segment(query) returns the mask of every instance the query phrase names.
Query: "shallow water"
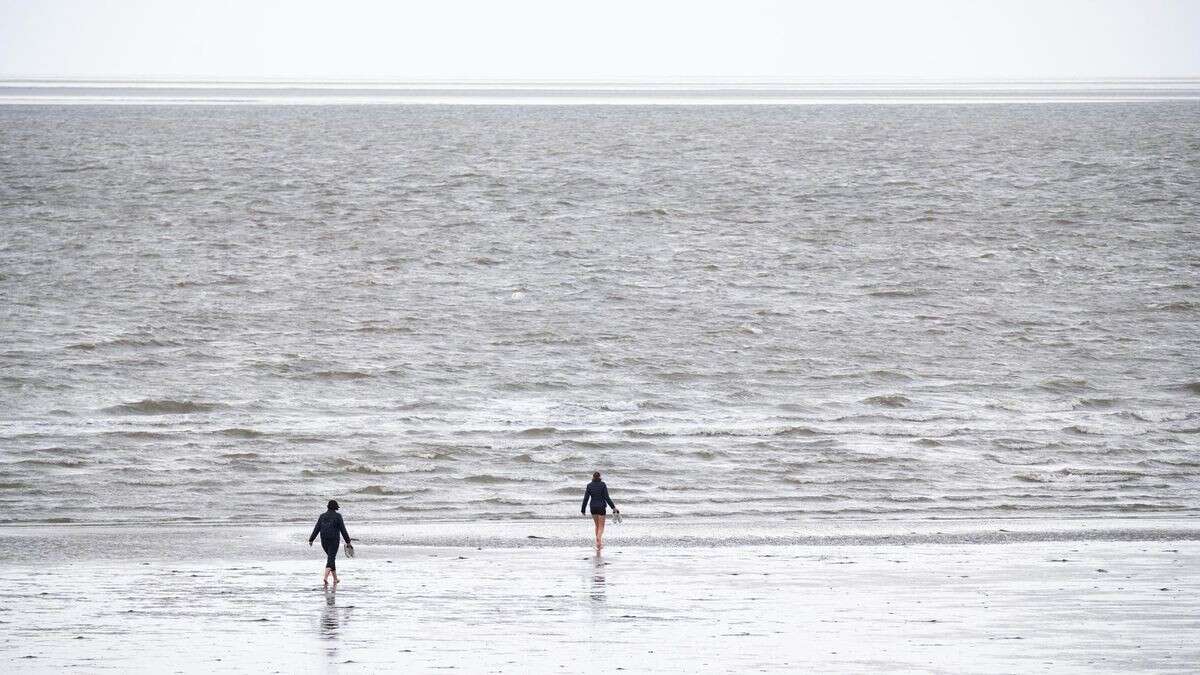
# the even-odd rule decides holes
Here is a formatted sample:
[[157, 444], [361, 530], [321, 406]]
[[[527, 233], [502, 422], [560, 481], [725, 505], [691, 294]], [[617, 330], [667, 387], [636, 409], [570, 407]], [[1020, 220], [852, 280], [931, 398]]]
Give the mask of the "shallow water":
[[602, 469], [618, 504], [639, 516], [900, 518], [1191, 513], [1199, 509], [1200, 300], [1200, 105], [1161, 102], [1083, 105], [704, 107], [3, 107], [0, 111], [0, 499], [4, 521], [308, 520], [332, 496], [356, 519], [547, 518], [574, 514], [588, 473]]

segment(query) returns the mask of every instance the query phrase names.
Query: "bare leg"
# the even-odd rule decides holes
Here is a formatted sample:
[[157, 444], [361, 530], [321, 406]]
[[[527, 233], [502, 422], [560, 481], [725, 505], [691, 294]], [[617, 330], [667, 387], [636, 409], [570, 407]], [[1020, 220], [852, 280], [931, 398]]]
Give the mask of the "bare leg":
[[593, 514], [593, 518], [595, 526], [595, 540], [596, 548], [599, 549], [603, 546], [602, 540], [605, 523], [605, 516], [601, 515]]
[[324, 571], [323, 580], [323, 585], [328, 587], [328, 579], [332, 571], [330, 568], [326, 567]]

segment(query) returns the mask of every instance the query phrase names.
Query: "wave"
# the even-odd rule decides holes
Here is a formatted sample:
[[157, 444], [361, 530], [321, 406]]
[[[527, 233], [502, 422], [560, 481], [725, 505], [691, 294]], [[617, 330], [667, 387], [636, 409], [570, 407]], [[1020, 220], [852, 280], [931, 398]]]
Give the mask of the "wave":
[[624, 442], [614, 441], [567, 439], [556, 445], [583, 450], [597, 450], [623, 448], [629, 449], [646, 448], [654, 448], [652, 444], [644, 442], [634, 442], [628, 441]]
[[992, 440], [992, 445], [1008, 450], [1029, 452], [1061, 448], [1062, 444], [1056, 441], [1044, 441], [1021, 438], [1000, 437]]
[[342, 469], [348, 472], [370, 475], [383, 475], [401, 473], [407, 472], [402, 470], [397, 470], [362, 464], [349, 464]]
[[211, 412], [230, 407], [222, 403], [183, 400], [163, 399], [145, 399], [139, 401], [131, 402], [103, 408], [101, 412], [119, 414], [164, 415], [175, 414], [191, 414]]
[[1096, 397], [1097, 398], [1080, 398], [1072, 408], [1076, 410], [1103, 410], [1110, 409], [1116, 406], [1120, 403], [1120, 399]]
[[759, 430], [751, 429], [719, 429], [721, 428], [676, 431], [635, 429], [621, 431], [623, 435], [638, 438], [759, 438], [764, 436], [785, 437], [793, 436], [797, 437], [820, 436], [824, 433], [806, 426], [794, 425]]
[[679, 456], [693, 457], [704, 460], [710, 460], [715, 459], [721, 454], [716, 451], [709, 449], [698, 449], [700, 450], [667, 451], [668, 455]]
[[[827, 374], [813, 374], [811, 379], [826, 380], [871, 379], [898, 382], [910, 382], [913, 378], [908, 374], [897, 370], [883, 369], [874, 369], [872, 370], [861, 370]], [[791, 370], [786, 372], [791, 375]]]
[[695, 382], [709, 379], [711, 375], [706, 373], [702, 373], [683, 371], [671, 371], [669, 372], [663, 372], [655, 373], [655, 377], [670, 382], [684, 383], [691, 382]]
[[286, 442], [298, 444], [313, 444], [330, 442], [332, 439], [319, 436], [312, 436], [299, 435], [295, 436], [288, 436]]
[[659, 438], [670, 437], [674, 435], [673, 433], [666, 431], [656, 431], [641, 429], [630, 429], [622, 431], [623, 435], [636, 438]]
[[429, 492], [429, 488], [422, 487], [412, 488], [391, 488], [381, 485], [374, 484], [351, 490], [351, 493], [356, 494], [380, 496], [409, 496], [422, 493]]
[[515, 506], [519, 507], [524, 506], [529, 506], [529, 504], [521, 500], [512, 498], [495, 496], [471, 501], [472, 504], [491, 504], [507, 506]]
[[572, 495], [578, 497], [582, 497], [586, 488], [582, 480], [578, 486], [568, 486], [560, 487], [550, 491], [551, 494], [560, 495]]
[[866, 404], [892, 408], [899, 408], [906, 407], [912, 403], [911, 399], [899, 394], [893, 394], [889, 395], [882, 395], [872, 396], [862, 400], [861, 402]]
[[1079, 378], [1057, 377], [1053, 377], [1041, 381], [1037, 386], [1042, 389], [1058, 393], [1072, 393], [1088, 391], [1092, 389], [1091, 384], [1085, 379]]
[[337, 471], [368, 475], [389, 475], [411, 473], [421, 470], [404, 467], [385, 467], [366, 464], [340, 458], [334, 461], [336, 468], [326, 472], [310, 469], [301, 470], [301, 476], [307, 478], [315, 478], [327, 476], [332, 472]]
[[347, 381], [367, 379], [373, 376], [362, 371], [350, 370], [325, 370], [312, 373], [306, 377], [314, 379], [332, 381]]
[[534, 456], [528, 453], [521, 453], [512, 458], [512, 461], [523, 464], [557, 465], [569, 460], [576, 460], [583, 459], [583, 456], [578, 454], [568, 454], [556, 453], [551, 456]]
[[92, 351], [107, 348], [151, 348], [182, 347], [184, 343], [172, 340], [119, 338], [117, 339], [95, 342], [83, 342], [71, 344], [65, 348], [82, 351]]
[[1054, 471], [1030, 472], [1014, 474], [1013, 478], [1019, 481], [1037, 483], [1050, 483], [1076, 479], [1095, 479], [1091, 482], [1101, 483], [1124, 482], [1139, 480], [1153, 476], [1142, 471], [1121, 469], [1092, 469], [1065, 467]]
[[865, 294], [870, 297], [902, 299], [909, 298], [915, 298], [925, 296], [929, 292], [919, 289], [881, 289], [869, 291]]
[[426, 452], [417, 453], [415, 457], [426, 460], [435, 461], [457, 461], [458, 457], [453, 450], [439, 449]]
[[268, 435], [266, 433], [246, 428], [225, 428], [212, 433], [235, 438], [248, 439], [260, 438]]
[[1200, 303], [1189, 301], [1174, 301], [1172, 302], [1162, 303], [1151, 305], [1147, 308], [1153, 311], [1182, 312], [1190, 312], [1200, 308]]
[[80, 468], [88, 464], [85, 460], [74, 458], [64, 458], [62, 459], [31, 459], [19, 460], [14, 464], [32, 466], [42, 466], [68, 468]]
[[376, 334], [410, 334], [414, 332], [412, 328], [401, 326], [379, 325], [368, 325], [357, 328], [353, 331], [357, 333]]
[[1189, 459], [1147, 459], [1136, 463], [1139, 465], [1160, 465], [1172, 467], [1188, 467], [1186, 468], [1196, 467], [1200, 468], [1200, 461]]
[[1047, 457], [1034, 459], [1026, 457], [1022, 457], [1014, 458], [1018, 461], [1011, 461], [993, 453], [983, 453], [981, 456], [982, 459], [1008, 466], [1020, 466], [1027, 467], [1033, 465], [1041, 465], [1053, 462], [1053, 458]]
[[462, 479], [466, 482], [478, 484], [485, 484], [528, 483], [544, 482], [544, 480], [528, 478], [518, 478], [488, 474], [477, 474], [467, 476]]
[[771, 435], [778, 437], [812, 437], [822, 435], [822, 433], [807, 426], [788, 426], [777, 430]]
[[648, 411], [672, 411], [679, 410], [681, 406], [664, 401], [650, 400], [646, 400], [637, 403], [636, 406], [639, 410]]
[[497, 388], [502, 391], [511, 392], [536, 392], [562, 390], [570, 388], [570, 384], [566, 381], [557, 380], [553, 381], [519, 382], [505, 382], [498, 385]]
[[[1174, 512], [1191, 510], [1182, 505], [1169, 503], [1163, 504], [1156, 504], [1141, 502], [1109, 503], [1100, 502], [1075, 504], [1076, 508], [1101, 512], [1132, 513]], [[1006, 512], [1026, 512], [1033, 513], [1058, 512], [1062, 510], [1062, 505], [1000, 504], [991, 508]]]
[[401, 403], [393, 405], [389, 409], [393, 411], [404, 411], [427, 410], [442, 409], [448, 407], [453, 407], [446, 404], [430, 401], [414, 401]]
[[544, 438], [551, 437], [560, 431], [555, 427], [536, 427], [524, 429], [513, 434], [515, 436], [527, 438]]
[[625, 213], [625, 215], [633, 217], [654, 216], [665, 216], [669, 215], [669, 210], [659, 207], [648, 207], [646, 208], [639, 208], [630, 210]]
[[885, 501], [897, 503], [932, 503], [938, 500], [931, 497], [920, 495], [903, 496], [899, 495], [887, 495], [881, 498]]
[[136, 430], [134, 431], [111, 431], [101, 432], [101, 436], [145, 440], [164, 440], [172, 437], [173, 435], [169, 433], [145, 431], [146, 430]]

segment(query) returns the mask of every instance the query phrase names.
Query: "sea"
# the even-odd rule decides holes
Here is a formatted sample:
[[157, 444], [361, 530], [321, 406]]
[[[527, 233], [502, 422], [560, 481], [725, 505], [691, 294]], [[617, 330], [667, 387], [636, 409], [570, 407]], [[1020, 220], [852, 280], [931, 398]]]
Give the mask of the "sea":
[[308, 522], [334, 497], [353, 520], [389, 523], [577, 518], [584, 485], [599, 470], [622, 512], [635, 519], [890, 520], [1195, 516], [1200, 510], [1200, 91], [1196, 83], [982, 88], [737, 89], [570, 92], [542, 89], [296, 94], [297, 88], [181, 87], [0, 82], [0, 401], [0, 523]]

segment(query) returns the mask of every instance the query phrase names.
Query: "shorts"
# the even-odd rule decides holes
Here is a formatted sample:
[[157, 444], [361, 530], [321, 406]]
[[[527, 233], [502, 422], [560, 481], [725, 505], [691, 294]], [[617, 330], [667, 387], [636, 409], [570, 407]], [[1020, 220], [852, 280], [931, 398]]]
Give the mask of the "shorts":
[[331, 570], [336, 570], [336, 558], [341, 540], [336, 538], [328, 542], [322, 539], [322, 547], [327, 555], [326, 567]]

